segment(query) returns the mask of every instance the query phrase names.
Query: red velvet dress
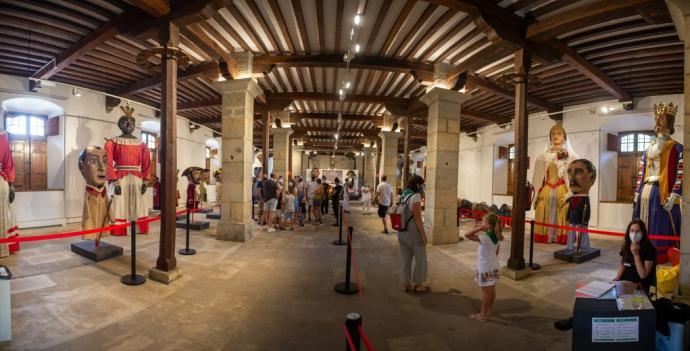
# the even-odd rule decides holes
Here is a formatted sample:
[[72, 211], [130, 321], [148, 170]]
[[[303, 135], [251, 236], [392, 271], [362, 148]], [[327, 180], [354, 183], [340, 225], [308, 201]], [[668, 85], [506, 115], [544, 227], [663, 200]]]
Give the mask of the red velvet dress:
[[[0, 176], [3, 180], [0, 180], [0, 212], [0, 238], [14, 237], [18, 236], [18, 229], [16, 225], [16, 220], [13, 205], [9, 203], [9, 184], [15, 182], [15, 173], [8, 135], [6, 132], [0, 132]], [[19, 243], [11, 244], [0, 244], [0, 257], [6, 256], [19, 250]]]

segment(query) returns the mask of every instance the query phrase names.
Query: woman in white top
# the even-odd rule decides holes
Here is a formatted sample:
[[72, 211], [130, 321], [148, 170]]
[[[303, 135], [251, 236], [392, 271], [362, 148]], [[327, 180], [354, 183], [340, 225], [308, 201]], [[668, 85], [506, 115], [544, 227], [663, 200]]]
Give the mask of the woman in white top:
[[362, 197], [362, 214], [369, 214], [369, 213], [371, 206], [371, 190], [369, 186], [365, 184], [361, 189]]
[[473, 319], [480, 321], [485, 321], [489, 319], [496, 294], [495, 285], [500, 278], [500, 265], [498, 257], [500, 242], [503, 238], [499, 218], [496, 213], [491, 212], [484, 217], [481, 226], [465, 234], [465, 237], [471, 240], [479, 242], [479, 246], [477, 252], [477, 267], [475, 279], [482, 290], [482, 299], [481, 312], [470, 316]]
[[346, 213], [350, 213], [350, 197], [351, 193], [353, 190], [353, 184], [346, 180], [343, 195], [343, 211]]

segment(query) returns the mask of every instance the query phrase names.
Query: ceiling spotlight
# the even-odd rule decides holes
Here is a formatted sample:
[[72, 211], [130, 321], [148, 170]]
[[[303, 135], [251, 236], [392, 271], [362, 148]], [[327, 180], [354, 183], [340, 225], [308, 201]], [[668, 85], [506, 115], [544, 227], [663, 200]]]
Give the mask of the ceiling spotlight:
[[344, 92], [343, 89], [339, 89], [339, 95], [342, 96], [343, 96]]
[[72, 91], [72, 95], [78, 97], [80, 97], [82, 95], [80, 90], [76, 89], [78, 88], [73, 88]]
[[354, 24], [355, 26], [359, 26], [361, 23], [362, 19], [360, 15], [358, 14], [354, 16]]
[[345, 53], [343, 57], [344, 62], [349, 62], [350, 60], [349, 54], [347, 53]]
[[359, 43], [355, 44], [355, 53], [359, 53], [360, 49], [360, 45], [358, 44]]
[[345, 89], [349, 89], [351, 85], [351, 82], [349, 81], [348, 80], [345, 84]]
[[603, 106], [601, 109], [602, 113], [606, 114], [607, 113], [609, 112], [609, 108], [607, 106]]
[[336, 133], [335, 135], [335, 139], [338, 140], [339, 138], [339, 134]]

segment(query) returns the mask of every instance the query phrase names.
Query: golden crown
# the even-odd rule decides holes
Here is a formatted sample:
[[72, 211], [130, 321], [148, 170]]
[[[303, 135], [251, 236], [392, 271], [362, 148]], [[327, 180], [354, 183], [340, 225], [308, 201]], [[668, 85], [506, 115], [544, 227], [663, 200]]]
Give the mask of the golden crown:
[[131, 118], [133, 118], [134, 108], [129, 106], [120, 106], [121, 111], [123, 112], [124, 116]]
[[675, 117], [676, 114], [678, 109], [678, 106], [674, 106], [673, 102], [668, 104], [662, 103], [658, 104], [660, 105], [654, 105], [655, 116], [666, 115], [670, 115], [674, 117]]

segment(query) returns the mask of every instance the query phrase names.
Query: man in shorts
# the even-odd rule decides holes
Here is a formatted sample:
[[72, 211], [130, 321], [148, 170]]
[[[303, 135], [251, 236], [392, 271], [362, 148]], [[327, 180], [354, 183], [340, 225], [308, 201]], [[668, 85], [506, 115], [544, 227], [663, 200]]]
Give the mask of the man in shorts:
[[264, 215], [266, 225], [265, 229], [269, 232], [275, 232], [274, 223], [275, 213], [277, 206], [277, 201], [278, 201], [276, 196], [278, 185], [275, 180], [275, 174], [271, 173], [270, 178], [264, 181], [263, 186]]
[[381, 178], [381, 183], [377, 186], [376, 191], [376, 196], [378, 204], [378, 214], [382, 221], [384, 229], [383, 232], [384, 234], [388, 234], [386, 219], [388, 209], [391, 205], [392, 199], [392, 187], [387, 182], [387, 176], [383, 175]]

